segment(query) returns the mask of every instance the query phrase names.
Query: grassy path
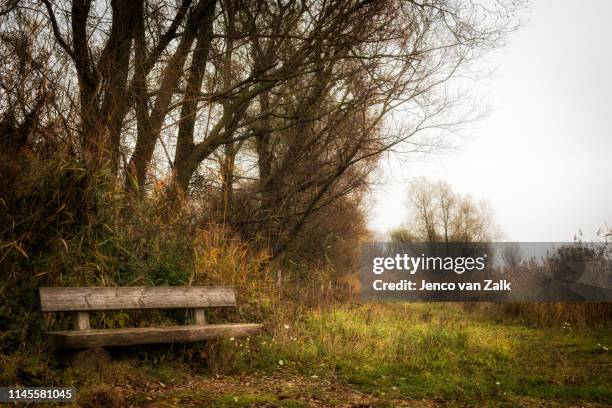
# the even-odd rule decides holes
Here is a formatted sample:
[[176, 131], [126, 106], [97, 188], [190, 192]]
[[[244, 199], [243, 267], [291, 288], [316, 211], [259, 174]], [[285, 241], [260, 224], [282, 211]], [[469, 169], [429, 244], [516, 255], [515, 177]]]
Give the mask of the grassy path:
[[[107, 394], [130, 405], [168, 407], [191, 406], [233, 407], [261, 406], [276, 407], [383, 407], [406, 406], [419, 407], [442, 406], [572, 406], [603, 407], [612, 405], [612, 359], [609, 349], [612, 344], [612, 334], [610, 329], [586, 330], [569, 327], [534, 328], [494, 321], [488, 317], [465, 311], [458, 305], [434, 304], [387, 304], [338, 307], [332, 310], [309, 312], [280, 321], [266, 334], [252, 339], [224, 340], [201, 351], [209, 366], [196, 374], [193, 369], [179, 364], [133, 364], [122, 362], [113, 363], [114, 368], [83, 397], [82, 402], [99, 400]], [[223, 375], [210, 375], [211, 369]]]

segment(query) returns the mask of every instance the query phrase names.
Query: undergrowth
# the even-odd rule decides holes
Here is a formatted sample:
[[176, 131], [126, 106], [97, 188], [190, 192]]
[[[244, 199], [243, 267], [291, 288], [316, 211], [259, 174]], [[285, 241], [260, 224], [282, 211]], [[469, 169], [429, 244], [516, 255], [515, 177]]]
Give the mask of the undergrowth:
[[[258, 378], [302, 378], [347, 386], [393, 405], [396, 400], [431, 400], [441, 404], [496, 405], [520, 406], [527, 400], [542, 403], [612, 405], [612, 360], [609, 349], [612, 342], [612, 331], [609, 326], [585, 330], [566, 325], [558, 327], [530, 327], [496, 321], [477, 311], [468, 311], [456, 304], [397, 304], [335, 305], [316, 310], [287, 307], [272, 310], [274, 319], [266, 322], [266, 328], [261, 335], [240, 339], [223, 339], [191, 345], [144, 346], [111, 350], [114, 362], [98, 370], [84, 372], [68, 367], [58, 367], [51, 356], [37, 357], [16, 354], [1, 357], [0, 364], [4, 383], [14, 381], [17, 369], [28, 372], [30, 384], [76, 386], [81, 406], [105, 406], [101, 401], [120, 401], [126, 405], [149, 406], [153, 394], [159, 406], [177, 406], [162, 401], [214, 402], [220, 406], [244, 406], [233, 401], [252, 401], [256, 405], [284, 406], [274, 396], [276, 391], [257, 388]], [[248, 385], [240, 394], [233, 390], [210, 390], [188, 385], [195, 380], [206, 385], [206, 378], [239, 378]], [[252, 398], [247, 391], [253, 389]]]

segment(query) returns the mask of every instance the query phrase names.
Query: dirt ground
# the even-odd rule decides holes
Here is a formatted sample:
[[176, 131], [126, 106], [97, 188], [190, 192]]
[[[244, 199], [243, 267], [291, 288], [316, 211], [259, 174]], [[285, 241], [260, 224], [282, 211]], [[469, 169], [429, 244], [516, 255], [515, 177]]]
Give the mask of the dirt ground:
[[[117, 389], [129, 406], [174, 407], [308, 407], [316, 408], [323, 407], [353, 408], [362, 407], [413, 407], [418, 408], [452, 406], [476, 406], [472, 403], [456, 401], [446, 401], [442, 399], [422, 400], [389, 398], [384, 395], [375, 395], [359, 391], [347, 385], [332, 382], [318, 378], [278, 373], [271, 376], [233, 376], [195, 377], [182, 384], [167, 385], [160, 382], [149, 383], [143, 388], [137, 389], [126, 387]], [[507, 400], [502, 406], [541, 407], [603, 407], [603, 405], [585, 404], [566, 405], [545, 400], [522, 398], [517, 400]], [[500, 401], [490, 402], [483, 401], [478, 406], [501, 406]]]

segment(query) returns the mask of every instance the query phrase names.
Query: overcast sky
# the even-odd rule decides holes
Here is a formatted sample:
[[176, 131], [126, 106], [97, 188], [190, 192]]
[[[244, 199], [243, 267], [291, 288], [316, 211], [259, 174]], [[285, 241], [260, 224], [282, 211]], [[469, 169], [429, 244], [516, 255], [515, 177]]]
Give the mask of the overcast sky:
[[483, 66], [492, 66], [497, 70], [491, 75], [479, 81], [479, 92], [490, 108], [490, 114], [464, 135], [468, 137], [457, 150], [429, 157], [420, 162], [400, 165], [392, 160], [383, 166], [383, 183], [374, 188], [368, 224], [375, 232], [384, 233], [406, 222], [406, 186], [411, 178], [421, 176], [447, 181], [458, 191], [489, 202], [507, 241], [569, 241], [580, 228], [586, 240], [594, 239], [597, 228], [612, 224], [612, 76], [612, 0], [591, 0], [578, 2], [566, 0], [533, 0], [526, 25], [511, 35], [509, 44], [504, 49], [489, 55]]

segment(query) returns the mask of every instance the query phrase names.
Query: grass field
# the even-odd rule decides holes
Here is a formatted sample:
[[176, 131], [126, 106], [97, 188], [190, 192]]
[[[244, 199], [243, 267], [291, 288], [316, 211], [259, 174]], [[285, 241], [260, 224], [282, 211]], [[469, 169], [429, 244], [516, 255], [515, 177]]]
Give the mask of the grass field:
[[243, 407], [253, 406], [288, 407], [369, 406], [612, 406], [612, 358], [609, 349], [612, 344], [612, 332], [609, 328], [595, 329], [576, 329], [565, 323], [562, 327], [534, 328], [502, 322], [452, 304], [369, 304], [337, 307], [319, 311], [307, 311], [297, 317], [280, 321], [265, 334], [247, 339], [229, 339], [210, 344], [190, 353], [200, 353], [207, 366], [200, 369], [175, 361], [168, 363], [158, 354], [138, 359], [116, 356], [112, 364], [96, 374], [64, 370], [61, 381], [65, 384], [73, 382], [78, 389], [80, 406], [104, 406], [110, 404], [169, 407], [182, 406]]

